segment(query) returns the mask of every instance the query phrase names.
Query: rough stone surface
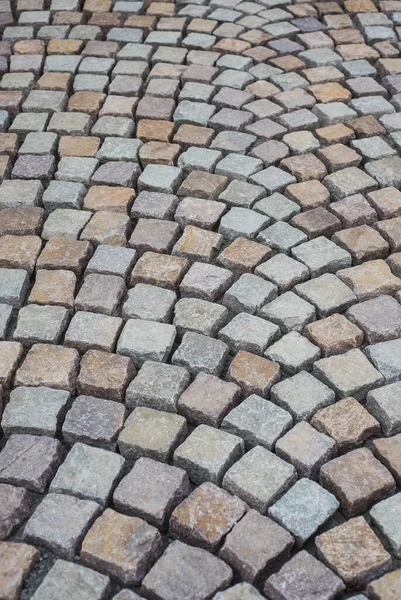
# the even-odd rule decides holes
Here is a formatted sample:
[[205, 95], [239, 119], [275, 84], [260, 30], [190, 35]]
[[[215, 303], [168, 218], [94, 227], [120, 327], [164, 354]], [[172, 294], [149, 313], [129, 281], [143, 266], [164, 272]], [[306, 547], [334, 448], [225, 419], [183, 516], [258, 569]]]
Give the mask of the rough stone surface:
[[346, 584], [360, 589], [364, 587], [368, 581], [380, 576], [391, 567], [391, 557], [385, 550], [377, 536], [362, 517], [357, 517], [324, 533], [317, 537], [316, 542], [319, 554], [328, 566], [338, 574]]
[[[376, 522], [368, 512], [389, 501], [389, 514], [396, 515], [401, 473], [401, 156], [401, 8], [395, 0], [302, 1], [298, 0], [114, 0], [0, 0], [0, 387], [0, 540], [20, 544], [26, 524], [42, 505], [45, 516], [37, 520], [33, 545], [42, 555], [30, 576], [22, 564], [11, 568], [11, 600], [67, 600], [232, 600], [265, 597], [274, 600], [351, 600], [390, 600], [399, 581], [398, 528], [393, 535], [380, 515]], [[388, 575], [374, 571], [343, 583], [319, 559], [315, 539], [355, 516], [361, 515], [377, 533], [393, 558]], [[95, 517], [79, 521], [88, 502], [119, 515], [96, 539], [91, 566], [85, 565], [80, 546]], [[161, 534], [142, 562], [140, 538], [129, 537], [120, 517], [139, 520]], [[135, 553], [139, 570], [132, 576], [130, 561]], [[252, 512], [238, 516], [245, 501]], [[5, 586], [0, 564], [0, 597]]]

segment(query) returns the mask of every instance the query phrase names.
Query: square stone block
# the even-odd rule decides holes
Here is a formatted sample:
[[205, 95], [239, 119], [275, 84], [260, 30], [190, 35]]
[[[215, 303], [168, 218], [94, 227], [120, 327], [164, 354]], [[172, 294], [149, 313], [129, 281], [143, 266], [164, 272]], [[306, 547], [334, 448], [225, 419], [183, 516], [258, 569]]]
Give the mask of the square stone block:
[[109, 316], [92, 312], [78, 311], [74, 315], [66, 332], [64, 342], [66, 346], [70, 346], [78, 350], [83, 353], [91, 349], [110, 352], [114, 351], [117, 339], [123, 323], [122, 319], [118, 317]]
[[373, 367], [361, 350], [357, 349], [353, 349], [343, 354], [321, 359], [315, 362], [313, 366], [313, 371], [314, 375], [335, 390], [336, 394], [341, 398], [352, 396], [358, 400], [363, 398], [370, 389], [377, 387], [384, 382], [383, 377], [379, 371]]
[[139, 584], [149, 569], [161, 554], [162, 550], [162, 539], [160, 534], [155, 528], [139, 518], [120, 514], [107, 507], [105, 512], [96, 520], [87, 534], [83, 542], [80, 556], [83, 563], [114, 578], [121, 584], [130, 586]]
[[124, 427], [118, 438], [118, 446], [122, 455], [127, 458], [137, 458], [141, 456], [146, 456], [162, 462], [167, 462], [173, 451], [181, 442], [186, 437], [187, 431], [186, 420], [181, 416], [145, 407], [136, 407], [124, 424]]
[[198, 426], [176, 450], [174, 454], [174, 464], [179, 467], [186, 469], [192, 481], [198, 485], [206, 481], [210, 481], [216, 485], [220, 485], [224, 474], [231, 465], [242, 456], [244, 449], [244, 443], [242, 439], [236, 436], [203, 424]]
[[101, 600], [110, 588], [110, 582], [109, 578], [97, 572], [77, 564], [58, 559], [47, 574], [42, 582], [33, 595], [33, 600], [51, 600], [55, 593], [60, 600], [79, 600], [79, 595], [84, 594], [87, 600]]
[[319, 596], [324, 600], [330, 600], [345, 590], [345, 586], [342, 580], [332, 571], [306, 551], [299, 552], [276, 573], [269, 577], [264, 586], [264, 592], [267, 596], [287, 599], [302, 600], [307, 595], [312, 593], [319, 598]]
[[122, 404], [112, 401], [89, 396], [78, 396], [67, 413], [62, 428], [62, 435], [64, 440], [69, 444], [73, 444], [79, 442], [96, 446], [110, 450], [116, 450], [117, 436], [123, 427], [125, 415], [125, 408]]
[[307, 421], [301, 421], [276, 442], [276, 454], [290, 463], [293, 464], [301, 476], [312, 479], [316, 478], [321, 466], [331, 458], [336, 452], [336, 446], [335, 441], [328, 436], [315, 430]]
[[395, 482], [390, 472], [373, 455], [371, 451], [366, 448], [361, 448], [352, 451], [345, 455], [332, 460], [322, 467], [320, 471], [320, 482], [337, 496], [340, 501], [342, 513], [348, 518], [353, 517], [366, 511], [376, 502], [392, 494], [395, 490]]
[[180, 540], [213, 552], [225, 536], [245, 513], [247, 507], [240, 499], [232, 496], [212, 483], [206, 482], [193, 491], [172, 513], [169, 523], [169, 535]]
[[107, 503], [125, 462], [122, 457], [112, 452], [80, 443], [76, 443], [70, 451], [58, 470], [50, 486], [50, 492], [69, 494], [79, 498], [92, 500], [103, 506]]
[[295, 538], [298, 546], [302, 546], [336, 511], [339, 506], [337, 499], [318, 484], [304, 477], [298, 481], [290, 490], [269, 509], [268, 514], [289, 531]]
[[151, 524], [159, 528], [165, 528], [172, 512], [184, 499], [190, 492], [191, 488], [187, 473], [183, 470], [176, 467], [164, 464], [145, 457], [137, 459], [133, 468], [120, 482], [113, 495], [113, 501], [117, 509], [125, 513], [145, 519]]
[[193, 423], [197, 425], [202, 423], [216, 427], [218, 427], [224, 417], [230, 409], [238, 403], [240, 395], [240, 388], [232, 382], [225, 382], [214, 376], [203, 372], [199, 372], [195, 379], [179, 397], [177, 406], [178, 412], [186, 418], [189, 423]]
[[282, 527], [267, 517], [262, 516], [255, 510], [251, 509], [246, 514], [234, 527], [228, 534], [218, 555], [229, 564], [245, 581], [253, 583], [258, 581], [269, 572], [274, 565], [288, 557], [290, 550], [294, 543], [293, 537]]
[[163, 364], [152, 361], [145, 361], [135, 378], [128, 387], [126, 397], [126, 403], [128, 408], [134, 408], [137, 406], [144, 406], [168, 412], [177, 412], [177, 402], [179, 398], [189, 384], [191, 379], [187, 370], [181, 367]]
[[166, 550], [160, 559], [143, 580], [142, 587], [144, 593], [165, 600], [172, 598], [176, 600], [186, 600], [189, 586], [192, 591], [194, 598], [202, 598], [213, 597], [216, 592], [227, 587], [232, 582], [232, 569], [221, 560], [202, 549], [193, 547], [176, 540]]
[[[370, 580], [380, 576], [391, 568], [391, 557], [385, 550], [380, 541], [363, 517], [357, 517], [350, 520], [322, 534], [316, 538], [316, 544], [319, 556], [324, 560], [326, 564], [338, 574], [347, 586], [358, 589], [363, 589]], [[354, 560], [349, 561], [350, 551]]]
[[130, 359], [126, 357], [96, 350], [88, 350], [82, 358], [81, 362], [79, 375], [77, 381], [77, 390], [79, 394], [99, 397], [117, 401], [122, 401], [125, 395], [125, 391], [129, 382], [135, 375], [135, 370]]
[[4, 409], [1, 425], [4, 433], [7, 437], [15, 433], [22, 433], [55, 437], [57, 433], [70, 396], [69, 392], [45, 387], [17, 387], [12, 390], [10, 394], [10, 400]]
[[265, 514], [269, 506], [275, 502], [278, 497], [284, 493], [296, 479], [296, 472], [294, 467], [261, 446], [256, 446], [246, 454], [228, 470], [223, 480], [223, 488], [244, 500], [247, 504]]
[[284, 409], [289, 411], [296, 421], [307, 420], [319, 409], [334, 403], [335, 399], [335, 393], [326, 385], [305, 371], [301, 371], [292, 377], [288, 378], [277, 384], [272, 388], [271, 395], [272, 400]]
[[86, 533], [95, 519], [101, 511], [100, 507], [97, 503], [90, 500], [84, 500], [64, 494], [49, 493], [42, 501], [28, 521], [24, 529], [23, 536], [24, 540], [43, 546], [60, 556], [67, 559], [73, 559]]
[[166, 362], [172, 349], [176, 335], [176, 328], [172, 325], [137, 319], [129, 319], [126, 323], [122, 331], [117, 344], [117, 352], [130, 358], [135, 366], [139, 367], [146, 361], [151, 360], [159, 362]]
[[186, 332], [183, 337], [181, 344], [172, 356], [172, 363], [186, 368], [195, 375], [202, 371], [212, 375], [219, 376], [223, 369], [227, 360], [229, 352], [229, 348], [223, 341], [214, 339], [207, 336], [192, 332]]
[[15, 385], [28, 386], [45, 386], [69, 391], [74, 389], [78, 369], [79, 359], [79, 355], [75, 349], [68, 348], [47, 344], [35, 344], [29, 351], [15, 376]]
[[311, 424], [318, 430], [334, 439], [337, 445], [337, 450], [342, 453], [361, 445], [367, 440], [374, 436], [380, 436], [380, 424], [355, 398], [349, 397], [341, 400], [332, 405], [321, 409], [312, 417]]

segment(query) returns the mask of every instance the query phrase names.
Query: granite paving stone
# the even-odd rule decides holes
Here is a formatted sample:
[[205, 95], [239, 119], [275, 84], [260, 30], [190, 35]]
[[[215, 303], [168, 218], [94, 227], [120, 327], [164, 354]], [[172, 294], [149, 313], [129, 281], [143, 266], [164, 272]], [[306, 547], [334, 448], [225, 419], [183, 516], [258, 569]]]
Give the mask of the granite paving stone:
[[[137, 600], [257, 600], [349, 600], [398, 600], [400, 544], [397, 528], [389, 529], [399, 510], [401, 411], [401, 116], [400, 8], [395, 1], [191, 0], [164, 1], [94, 0], [0, 0], [0, 383], [0, 539], [0, 589], [6, 599]], [[28, 549], [22, 544], [27, 521], [34, 529]]]
[[28, 434], [55, 437], [59, 431], [61, 421], [66, 410], [70, 395], [67, 391], [59, 390], [43, 387], [25, 387], [21, 386], [13, 389], [10, 394], [10, 400], [4, 410], [1, 423], [2, 428], [5, 436], [8, 437], [13, 434]]
[[1, 566], [0, 571], [0, 581], [2, 590], [2, 594], [6, 600], [18, 600], [19, 595], [25, 580], [36, 564], [39, 560], [40, 554], [34, 546], [22, 543], [8, 542], [0, 542], [0, 549]]
[[151, 524], [159, 528], [165, 528], [173, 511], [189, 494], [191, 490], [188, 476], [185, 470], [173, 466], [167, 465], [146, 457], [141, 457], [136, 462], [133, 468], [120, 482], [114, 492], [113, 499], [116, 508], [125, 513], [145, 519]]
[[111, 450], [115, 450], [118, 435], [123, 427], [125, 415], [125, 409], [123, 405], [116, 402], [92, 396], [78, 396], [67, 413], [62, 428], [62, 436], [63, 440], [70, 444], [77, 442], [88, 444]]
[[349, 397], [341, 400], [330, 406], [320, 409], [312, 418], [311, 423], [316, 429], [324, 433], [334, 440], [337, 444], [336, 449], [340, 454], [361, 445], [370, 438], [380, 435], [380, 424], [354, 397]]
[[220, 431], [207, 425], [201, 424], [196, 428], [178, 448], [174, 451], [174, 465], [181, 468], [185, 468], [188, 473], [191, 480], [198, 485], [206, 481], [210, 481], [216, 484], [220, 484], [224, 474], [231, 465], [244, 454], [244, 441], [238, 436], [230, 434], [224, 431]]
[[0, 484], [1, 509], [0, 516], [0, 540], [5, 541], [25, 520], [29, 516], [31, 501], [31, 495], [26, 489], [6, 484]]
[[297, 423], [294, 427], [284, 434], [276, 443], [275, 449], [277, 455], [294, 465], [300, 475], [312, 479], [316, 478], [321, 466], [331, 458], [336, 452], [336, 443], [328, 436], [317, 431], [307, 421], [302, 421]]
[[100, 506], [92, 500], [83, 500], [70, 495], [63, 494], [49, 493], [39, 505], [24, 527], [23, 536], [24, 540], [42, 545], [65, 558], [72, 559], [77, 551], [86, 532], [95, 518], [101, 511]]
[[124, 459], [116, 454], [103, 449], [93, 447], [77, 442], [72, 448], [56, 473], [50, 487], [50, 492], [70, 494], [79, 498], [93, 500], [104, 507], [110, 495], [124, 464]]
[[[316, 542], [319, 555], [329, 567], [335, 571], [347, 585], [359, 589], [364, 588], [368, 581], [380, 576], [390, 568], [391, 558], [382, 545], [380, 541], [363, 517], [356, 517], [318, 536]], [[349, 560], [350, 551], [353, 558]]]
[[136, 407], [125, 422], [123, 428], [118, 437], [118, 446], [121, 454], [127, 458], [137, 458], [141, 456], [146, 456], [153, 459], [163, 461], [167, 461], [171, 456], [173, 451], [187, 435], [187, 425], [184, 417], [146, 407]]
[[164, 364], [153, 361], [145, 361], [135, 378], [129, 386], [127, 390], [126, 401], [128, 407], [144, 406], [168, 412], [177, 412], [177, 400], [190, 382], [190, 376], [188, 371], [182, 367]]
[[330, 600], [343, 591], [345, 586], [341, 578], [336, 575], [333, 571], [306, 551], [302, 550], [283, 566], [279, 571], [268, 578], [264, 586], [264, 590], [265, 594], [273, 598], [294, 598], [294, 600], [301, 600], [307, 594], [313, 593], [314, 596], [320, 600]]
[[272, 450], [275, 442], [291, 427], [293, 421], [291, 415], [285, 410], [273, 403], [255, 394], [251, 394], [238, 406], [233, 408], [225, 417], [220, 427], [228, 432], [243, 438], [247, 447], [251, 447], [259, 445]]
[[227, 587], [231, 582], [233, 574], [231, 568], [221, 560], [203, 549], [193, 547], [176, 540], [165, 550], [162, 556], [144, 578], [142, 588], [144, 592], [162, 600], [185, 600], [189, 592], [195, 600], [211, 597], [218, 591]]
[[77, 564], [58, 559], [52, 567], [33, 595], [34, 600], [50, 600], [56, 594], [62, 600], [69, 598], [72, 600], [79, 600], [80, 597], [84, 596], [89, 600], [100, 600], [110, 588], [110, 581], [108, 577], [97, 572]]
[[234, 527], [227, 536], [219, 554], [245, 581], [253, 583], [268, 573], [269, 569], [279, 562], [288, 557], [290, 550], [294, 543], [293, 537], [282, 527], [267, 517], [260, 514], [257, 510], [251, 509]]
[[162, 538], [157, 529], [138, 517], [134, 517], [121, 514], [107, 507], [103, 514], [98, 517], [86, 535], [81, 547], [81, 559], [84, 564], [115, 578], [123, 585], [132, 585], [139, 584], [148, 570], [162, 552]]
[[302, 478], [279, 500], [269, 509], [268, 514], [289, 531], [294, 536], [298, 546], [302, 546], [336, 511], [339, 506], [339, 502], [334, 495], [328, 492], [318, 484], [306, 478]]
[[260, 446], [255, 446], [228, 470], [223, 480], [223, 488], [233, 494], [237, 495], [253, 508], [255, 508], [265, 515], [268, 507], [293, 484], [297, 476], [294, 467], [271, 452]]
[[242, 517], [246, 513], [247, 505], [239, 499], [229, 494], [211, 482], [205, 482], [196, 489], [174, 509], [169, 521], [169, 535], [184, 542], [210, 550], [215, 550], [220, 542]]

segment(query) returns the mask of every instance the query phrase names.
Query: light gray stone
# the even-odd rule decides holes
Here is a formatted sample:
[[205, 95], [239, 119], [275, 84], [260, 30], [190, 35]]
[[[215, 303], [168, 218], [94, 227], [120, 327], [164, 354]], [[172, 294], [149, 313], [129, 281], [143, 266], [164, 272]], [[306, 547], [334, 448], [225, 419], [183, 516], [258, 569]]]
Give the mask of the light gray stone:
[[365, 352], [367, 356], [374, 365], [383, 376], [386, 383], [393, 383], [399, 381], [401, 378], [401, 339], [394, 340], [383, 342], [366, 347]]
[[57, 208], [74, 209], [82, 209], [83, 199], [86, 193], [86, 188], [82, 183], [67, 181], [58, 181], [52, 180], [44, 192], [42, 199], [43, 206], [50, 212], [56, 210]]
[[285, 333], [292, 331], [302, 331], [305, 326], [316, 319], [316, 312], [314, 306], [301, 298], [293, 292], [289, 291], [282, 294], [279, 297], [264, 305], [262, 309], [259, 311], [259, 315], [273, 322], [280, 326], [281, 330]]
[[136, 258], [136, 251], [132, 249], [115, 246], [105, 245], [99, 245], [95, 251], [87, 266], [86, 273], [99, 273], [111, 275], [115, 275], [123, 277], [127, 277], [131, 271]]
[[269, 246], [273, 249], [283, 253], [289, 253], [292, 248], [302, 243], [307, 241], [307, 237], [305, 233], [283, 221], [277, 221], [277, 222], [261, 231], [257, 237], [257, 241], [258, 241]]
[[207, 425], [202, 424], [197, 427], [177, 449], [174, 453], [174, 465], [185, 469], [188, 473], [191, 480], [198, 485], [206, 481], [210, 481], [216, 485], [220, 485], [224, 475], [229, 467], [239, 459], [243, 455], [244, 449], [244, 441], [239, 437]]
[[301, 478], [281, 499], [268, 509], [268, 515], [274, 519], [281, 525], [287, 529], [295, 538], [298, 546], [302, 546], [336, 511], [339, 507], [339, 503], [335, 496], [327, 491], [317, 483], [306, 478]]
[[34, 388], [28, 387], [17, 387], [10, 392], [10, 399], [4, 410], [1, 425], [4, 433], [7, 437], [15, 433], [23, 433], [55, 437], [59, 427], [62, 418], [66, 410], [68, 401], [70, 396], [69, 392], [45, 387]]
[[313, 373], [321, 380], [334, 389], [340, 398], [351, 396], [361, 400], [369, 390], [378, 386], [383, 383], [384, 379], [381, 373], [376, 369], [372, 365], [360, 349], [353, 349], [343, 354], [321, 359], [315, 362], [313, 366]]
[[6, 208], [29, 207], [38, 206], [42, 197], [43, 191], [43, 187], [40, 181], [32, 180], [15, 180], [3, 180], [0, 186], [0, 209]]
[[296, 284], [304, 281], [309, 278], [309, 271], [308, 267], [294, 259], [284, 254], [276, 254], [274, 257], [259, 265], [255, 269], [255, 274], [259, 275], [269, 280], [276, 285], [281, 293], [289, 290]]
[[72, 448], [57, 472], [50, 486], [50, 492], [69, 494], [79, 498], [93, 500], [103, 506], [106, 504], [124, 464], [124, 458], [115, 453], [101, 448], [97, 448], [77, 442]]
[[275, 502], [277, 498], [283, 494], [296, 479], [296, 472], [293, 466], [284, 461], [268, 450], [260, 446], [256, 446], [246, 454], [228, 470], [223, 480], [223, 488], [239, 497], [252, 507], [265, 514], [269, 506]]
[[258, 172], [250, 177], [251, 182], [263, 186], [270, 195], [281, 190], [288, 186], [289, 184], [296, 183], [296, 179], [293, 175], [274, 166], [271, 166], [266, 169]]
[[280, 330], [278, 326], [263, 319], [244, 312], [237, 315], [224, 327], [220, 329], [218, 337], [226, 343], [232, 351], [245, 350], [261, 356], [269, 344], [279, 336]]
[[241, 275], [239, 279], [228, 289], [224, 295], [222, 302], [226, 306], [232, 311], [236, 313], [245, 312], [252, 314], [260, 310], [265, 303], [270, 301], [277, 297], [277, 287], [273, 284], [253, 274], [246, 273]]
[[30, 304], [24, 307], [19, 311], [17, 325], [13, 335], [13, 339], [27, 345], [35, 343], [45, 343], [58, 344], [63, 334], [67, 327], [69, 319], [69, 312], [66, 308], [59, 306], [55, 306]]
[[378, 186], [376, 181], [369, 175], [356, 167], [348, 167], [326, 176], [323, 181], [324, 184], [337, 200], [359, 193], [366, 193], [375, 190]]
[[372, 415], [379, 421], [384, 435], [390, 436], [401, 432], [401, 382], [397, 382], [369, 391], [367, 395], [367, 408]]
[[168, 323], [172, 321], [174, 306], [178, 297], [174, 291], [147, 284], [138, 283], [134, 288], [128, 291], [128, 296], [122, 308], [122, 316], [126, 318], [134, 318], [149, 321], [156, 321], [164, 323]]
[[177, 329], [179, 335], [183, 335], [188, 331], [199, 333], [207, 336], [216, 337], [218, 330], [229, 320], [229, 311], [222, 305], [195, 298], [182, 298], [175, 305], [175, 313], [173, 322]]
[[329, 272], [335, 273], [339, 269], [350, 267], [352, 264], [352, 258], [350, 253], [335, 244], [335, 243], [323, 236], [320, 236], [293, 248], [291, 252], [293, 257], [305, 264], [308, 268], [312, 277], [316, 277], [324, 273]]
[[274, 402], [284, 409], [290, 412], [296, 421], [308, 419], [319, 409], [334, 403], [335, 399], [335, 393], [330, 388], [307, 372], [303, 371], [276, 384], [271, 391], [271, 397]]
[[102, 600], [108, 592], [110, 588], [110, 581], [108, 577], [97, 572], [77, 564], [58, 559], [52, 567], [40, 585], [32, 596], [32, 600], [53, 600], [56, 596], [58, 600], [92, 600]]
[[176, 335], [176, 328], [168, 324], [136, 319], [129, 319], [124, 327], [117, 344], [117, 352], [131, 358], [135, 366], [141, 366], [146, 360], [153, 360], [159, 362], [165, 362], [171, 352]]
[[145, 406], [159, 410], [170, 412], [177, 412], [177, 402], [179, 397], [190, 383], [191, 379], [187, 370], [181, 367], [163, 364], [151, 361], [145, 361], [137, 375], [127, 389], [126, 398], [127, 407], [132, 408], [138, 406]]
[[383, 500], [375, 505], [369, 512], [373, 522], [387, 541], [391, 548], [395, 557], [400, 560], [401, 556], [401, 524], [399, 518], [401, 507], [401, 493], [398, 493], [393, 496]]
[[145, 190], [168, 193], [174, 193], [178, 188], [182, 180], [182, 174], [181, 169], [171, 166], [148, 164], [138, 179], [138, 187], [139, 191]]
[[73, 559], [84, 536], [95, 519], [102, 512], [99, 504], [90, 500], [83, 500], [69, 495], [49, 493], [38, 506], [24, 528], [23, 535], [24, 541], [44, 546], [61, 557], [71, 560]]
[[244, 439], [246, 446], [250, 447], [259, 445], [272, 450], [276, 441], [290, 428], [293, 422], [291, 415], [285, 410], [269, 401], [255, 394], [253, 394], [247, 398], [238, 406], [231, 410], [222, 422], [221, 428]]
[[0, 268], [0, 302], [4, 303], [4, 304], [19, 308], [23, 302], [29, 286], [29, 277], [27, 271], [20, 269], [8, 269]]
[[344, 311], [357, 301], [357, 297], [348, 286], [343, 283], [336, 275], [330, 273], [326, 273], [318, 277], [296, 285], [294, 289], [299, 296], [305, 300], [313, 304], [316, 308], [319, 315], [323, 317], [339, 312]]
[[240, 207], [232, 207], [221, 219], [218, 232], [223, 235], [225, 239], [232, 241], [239, 237], [244, 237], [250, 239], [255, 238], [260, 231], [269, 224], [269, 219], [257, 212], [252, 210]]
[[183, 337], [181, 344], [172, 356], [172, 363], [187, 368], [191, 373], [196, 374], [203, 371], [212, 375], [219, 376], [223, 369], [228, 358], [229, 350], [228, 346], [220, 340], [216, 340], [207, 336], [192, 332], [186, 332]]
[[294, 374], [306, 368], [319, 358], [321, 353], [319, 348], [299, 333], [295, 331], [291, 331], [282, 337], [282, 338], [266, 349], [264, 356], [274, 361], [279, 363], [284, 372], [290, 374]]

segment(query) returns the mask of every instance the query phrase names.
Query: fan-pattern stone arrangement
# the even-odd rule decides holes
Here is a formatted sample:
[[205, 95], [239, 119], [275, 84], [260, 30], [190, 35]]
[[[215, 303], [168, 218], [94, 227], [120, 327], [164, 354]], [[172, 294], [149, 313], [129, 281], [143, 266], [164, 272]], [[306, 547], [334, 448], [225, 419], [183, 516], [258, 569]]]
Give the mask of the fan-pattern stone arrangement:
[[400, 600], [401, 596], [401, 44], [401, 0], [298, 1], [294, 0], [15, 0], [0, 0], [0, 541], [0, 600]]

